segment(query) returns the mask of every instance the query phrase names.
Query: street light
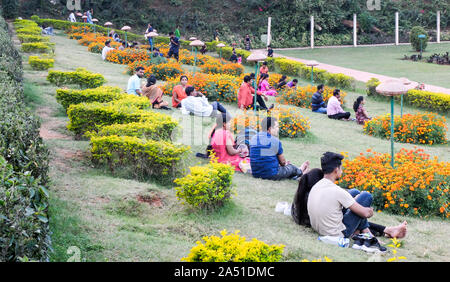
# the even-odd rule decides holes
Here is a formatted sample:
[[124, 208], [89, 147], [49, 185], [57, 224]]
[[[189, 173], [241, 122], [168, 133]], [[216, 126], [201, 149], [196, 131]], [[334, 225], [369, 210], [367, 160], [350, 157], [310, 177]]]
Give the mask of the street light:
[[114, 25], [110, 22], [107, 22], [103, 25], [107, 27], [107, 37], [109, 37], [109, 34], [110, 26]]
[[220, 44], [217, 44], [217, 47], [221, 48], [219, 49], [220, 51], [219, 59], [222, 59], [222, 55], [221, 57], [222, 52], [222, 48], [226, 46], [226, 45], [222, 43], [218, 43]]
[[421, 35], [418, 35], [418, 37], [420, 41], [420, 59], [422, 59], [423, 45], [423, 39], [427, 38], [425, 37], [427, 36], [423, 34], [419, 34]]
[[153, 37], [155, 37], [159, 35], [159, 34], [153, 31], [149, 33], [148, 34], [147, 36], [151, 38], [152, 38], [151, 51], [150, 60], [152, 63], [153, 52], [154, 46], [153, 41]]
[[190, 43], [190, 46], [195, 47], [197, 48], [195, 48], [194, 63], [194, 67], [193, 74], [195, 77], [196, 66], [197, 50], [198, 52], [197, 47], [204, 46], [205, 44], [205, 43], [199, 40], [195, 40]]
[[[412, 81], [411, 81], [407, 78], [402, 78], [398, 79], [408, 88], [408, 90], [415, 88], [412, 85]], [[401, 95], [401, 117], [403, 117], [403, 96], [405, 95]]]
[[125, 26], [120, 30], [125, 31], [125, 39], [126, 45], [128, 48], [127, 35], [127, 31], [131, 30], [131, 27], [127, 26]]
[[[248, 56], [246, 60], [249, 62], [255, 62], [255, 79], [256, 81], [258, 77], [259, 63], [259, 62], [264, 61], [267, 59], [267, 56], [261, 52], [257, 52], [252, 53]], [[254, 112], [256, 112], [257, 96], [257, 83], [255, 80], [253, 84], [255, 90], [254, 101], [254, 106], [253, 104]]]
[[400, 81], [396, 80], [390, 80], [380, 84], [380, 85], [376, 87], [376, 92], [384, 96], [390, 96], [391, 98], [391, 138], [390, 136], [391, 142], [391, 167], [394, 168], [395, 161], [394, 160], [394, 97], [400, 95], [402, 95], [408, 92], [408, 88]]
[[308, 64], [306, 65], [311, 67], [311, 83], [313, 86], [314, 82], [314, 67], [320, 64], [318, 62], [313, 60], [314, 61], [310, 61], [307, 63]]
[[[189, 41], [193, 42], [191, 41], [194, 41], [198, 39], [195, 37], [190, 37], [189, 40]], [[194, 49], [193, 45], [191, 48], [191, 53], [195, 52], [194, 51], [193, 49]]]

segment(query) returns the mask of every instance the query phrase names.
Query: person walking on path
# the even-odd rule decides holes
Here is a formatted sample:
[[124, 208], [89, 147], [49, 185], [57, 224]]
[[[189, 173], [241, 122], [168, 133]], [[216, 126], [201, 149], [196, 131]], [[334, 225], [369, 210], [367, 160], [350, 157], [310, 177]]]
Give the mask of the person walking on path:
[[251, 40], [249, 35], [247, 34], [245, 37], [244, 42], [245, 50], [250, 51], [251, 49]]
[[170, 32], [169, 34], [170, 38], [170, 48], [168, 54], [168, 58], [172, 58], [172, 54], [177, 61], [178, 62], [179, 60], [179, 46], [180, 48], [179, 39], [175, 36], [174, 32]]

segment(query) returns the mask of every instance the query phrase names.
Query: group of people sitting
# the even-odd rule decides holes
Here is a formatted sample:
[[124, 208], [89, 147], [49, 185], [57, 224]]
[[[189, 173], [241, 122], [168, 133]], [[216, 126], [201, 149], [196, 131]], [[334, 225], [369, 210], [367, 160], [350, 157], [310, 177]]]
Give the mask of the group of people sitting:
[[[333, 96], [328, 100], [328, 104], [325, 103], [323, 98], [324, 86], [323, 84], [317, 86], [317, 92], [312, 95], [311, 102], [311, 107], [312, 111], [317, 113], [326, 114], [331, 119], [351, 121], [356, 119], [350, 118], [352, 113], [344, 111], [341, 105], [342, 100], [340, 94], [340, 89], [335, 89], [333, 92]], [[365, 102], [363, 96], [359, 96], [354, 103], [353, 108], [355, 112], [357, 124], [363, 124], [367, 121], [371, 119], [368, 114], [364, 106]]]

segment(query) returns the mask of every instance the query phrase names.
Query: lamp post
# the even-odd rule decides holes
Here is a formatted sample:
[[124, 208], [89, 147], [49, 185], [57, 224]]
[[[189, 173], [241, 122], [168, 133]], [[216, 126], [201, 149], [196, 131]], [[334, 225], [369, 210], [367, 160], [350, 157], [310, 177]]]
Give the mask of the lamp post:
[[219, 49], [220, 51], [219, 58], [221, 61], [222, 57], [222, 48], [226, 46], [224, 45], [226, 44], [221, 43], [217, 44], [217, 47], [221, 48]]
[[120, 29], [123, 31], [125, 31], [125, 39], [126, 45], [128, 48], [127, 35], [127, 31], [131, 30], [131, 27], [127, 26], [125, 26]]
[[109, 38], [109, 34], [110, 26], [114, 25], [110, 22], [107, 22], [103, 25], [107, 27], [107, 35]]
[[422, 59], [423, 47], [423, 39], [427, 38], [425, 37], [427, 36], [423, 34], [419, 34], [421, 35], [418, 35], [418, 37], [420, 41], [420, 59]]
[[[198, 39], [195, 37], [190, 37], [189, 40], [189, 41], [193, 42], [191, 41], [194, 41]], [[194, 53], [194, 48], [192, 45], [191, 49], [191, 53]]]
[[314, 61], [310, 61], [307, 63], [308, 64], [306, 65], [311, 67], [311, 83], [313, 86], [314, 82], [314, 67], [320, 64], [318, 62], [313, 60]]
[[[409, 90], [413, 88], [412, 86], [411, 88], [412, 81], [408, 80], [410, 79], [405, 78], [401, 78], [399, 79], [408, 89]], [[401, 117], [403, 117], [403, 96], [404, 96], [402, 93], [401, 98]]]
[[197, 47], [204, 46], [205, 44], [205, 43], [199, 40], [195, 40], [190, 43], [190, 46], [195, 47], [194, 63], [193, 75], [195, 76], [196, 68], [196, 64], [197, 52], [197, 50], [198, 52]]
[[380, 84], [376, 89], [377, 93], [378, 93], [385, 96], [390, 96], [391, 98], [391, 138], [390, 136], [391, 142], [391, 164], [392, 168], [395, 168], [394, 143], [394, 97], [400, 95], [407, 93], [408, 89], [401, 81], [395, 80], [391, 80]]
[[[255, 62], [255, 79], [256, 81], [258, 77], [259, 63], [259, 62], [264, 61], [267, 59], [267, 56], [261, 52], [253, 52], [248, 56], [246, 60], [249, 62]], [[253, 104], [254, 112], [256, 112], [257, 96], [257, 83], [255, 80], [253, 84], [255, 90], [254, 101], [254, 106]]]

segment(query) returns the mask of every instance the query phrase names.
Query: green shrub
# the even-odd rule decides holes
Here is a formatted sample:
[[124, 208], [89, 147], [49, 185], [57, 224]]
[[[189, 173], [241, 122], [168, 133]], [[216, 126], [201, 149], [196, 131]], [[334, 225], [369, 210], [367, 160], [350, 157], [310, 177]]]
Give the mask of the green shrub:
[[210, 210], [222, 207], [230, 199], [233, 192], [233, 188], [232, 181], [234, 173], [234, 168], [227, 164], [213, 162], [205, 166], [196, 166], [190, 168], [191, 173], [182, 178], [179, 178], [174, 181], [177, 185], [176, 190], [176, 195], [179, 200], [184, 202], [195, 208]]
[[16, 30], [16, 33], [19, 35], [31, 35], [40, 36], [42, 33], [42, 31], [40, 27], [34, 26], [25, 26], [27, 27], [23, 27]]
[[69, 106], [82, 103], [97, 102], [109, 102], [123, 98], [129, 94], [122, 94], [123, 90], [118, 87], [103, 86], [91, 89], [80, 90], [72, 89], [63, 88], [65, 89], [56, 89], [56, 100], [67, 110]]
[[49, 42], [49, 38], [48, 37], [44, 37], [39, 35], [35, 35], [19, 34], [18, 37], [22, 44], [23, 43], [32, 43], [41, 42], [45, 43]]
[[[418, 51], [418, 53], [421, 49], [421, 41], [422, 43], [422, 49], [424, 52], [428, 44], [429, 38], [428, 34], [424, 28], [420, 26], [416, 26], [411, 29], [410, 38], [410, 42], [415, 51]], [[427, 37], [423, 39], [419, 39], [418, 36], [420, 35], [424, 35]]]
[[99, 129], [99, 133], [88, 134], [86, 135], [97, 136], [109, 136], [113, 135], [122, 136], [130, 136], [137, 137], [142, 139], [161, 140], [170, 141], [172, 138], [173, 132], [178, 125], [178, 124], [175, 120], [171, 120], [167, 119], [169, 120], [158, 122], [136, 122], [121, 124], [114, 124], [109, 126], [105, 126]]
[[275, 66], [279, 68], [281, 73], [284, 75], [295, 76], [299, 76], [302, 69], [306, 65], [302, 63], [294, 60], [293, 60], [282, 58], [283, 59], [279, 59], [275, 60]]
[[42, 59], [37, 56], [30, 56], [29, 59], [29, 63], [33, 70], [46, 70], [54, 67], [54, 59]]
[[1, 3], [2, 8], [3, 12], [3, 16], [7, 19], [12, 19], [16, 18], [19, 14], [19, 4], [18, 0], [2, 0]]
[[445, 93], [438, 93], [426, 91], [418, 90], [409, 90], [407, 94], [404, 97], [404, 102], [413, 106], [434, 111], [436, 111], [449, 114], [450, 110], [450, 95]]
[[37, 42], [33, 42], [31, 43], [23, 43], [22, 46], [22, 51], [28, 53], [47, 53], [52, 51], [53, 49], [54, 44], [53, 43]]
[[376, 90], [376, 87], [382, 83], [376, 78], [371, 78], [366, 84], [366, 92], [368, 96], [377, 96], [379, 95]]
[[281, 260], [284, 247], [284, 245], [269, 245], [254, 238], [249, 242], [245, 237], [241, 237], [238, 230], [233, 234], [228, 235], [226, 229], [220, 232], [222, 237], [212, 236], [206, 236], [202, 238], [205, 243], [198, 241], [196, 246], [192, 248], [188, 256], [182, 259], [182, 261], [191, 262], [277, 262]]
[[75, 70], [77, 71], [67, 72], [53, 70], [49, 71], [49, 73], [47, 77], [47, 81], [58, 86], [75, 84], [81, 86], [79, 87], [85, 89], [88, 88], [94, 88], [102, 86], [106, 81], [103, 75], [95, 73], [90, 72], [83, 68], [79, 68]]
[[180, 172], [181, 162], [189, 150], [189, 147], [177, 145], [168, 142], [143, 139], [137, 137], [121, 136], [112, 135], [112, 136], [91, 137], [91, 151], [94, 164], [108, 166], [112, 172], [129, 168], [129, 172], [139, 179], [146, 179], [153, 177], [158, 180], [162, 180], [176, 176]]

